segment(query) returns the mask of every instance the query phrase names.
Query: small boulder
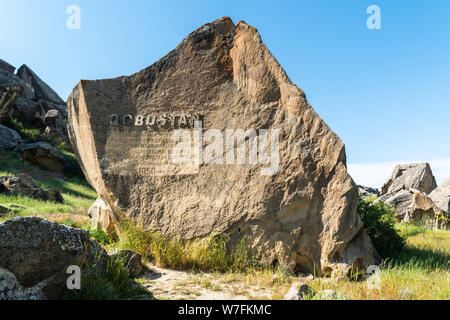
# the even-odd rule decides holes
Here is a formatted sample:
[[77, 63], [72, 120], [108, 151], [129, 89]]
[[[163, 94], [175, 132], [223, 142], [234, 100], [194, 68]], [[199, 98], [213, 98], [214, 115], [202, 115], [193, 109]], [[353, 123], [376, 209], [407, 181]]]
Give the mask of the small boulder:
[[67, 127], [65, 122], [62, 116], [60, 111], [55, 109], [48, 110], [44, 117], [44, 123], [47, 127], [46, 128], [45, 133], [56, 137], [62, 138], [64, 141], [69, 142], [68, 136], [67, 133]]
[[0, 124], [0, 150], [9, 150], [13, 149], [23, 142], [21, 137], [16, 131], [5, 126]]
[[[66, 284], [68, 276], [67, 267], [73, 265], [81, 267], [88, 265], [94, 265], [100, 270], [105, 267], [109, 258], [105, 250], [93, 240], [90, 237], [88, 232], [80, 229], [76, 229], [35, 217], [21, 217], [12, 219], [0, 224], [0, 268], [7, 270], [7, 277], [0, 277], [0, 296], [8, 298], [14, 297], [15, 293], [8, 290], [13, 282], [13, 290], [20, 294], [21, 288], [39, 288], [34, 296], [38, 296], [43, 299], [61, 299], [66, 289]], [[17, 280], [18, 285], [14, 285], [14, 282], [10, 275], [12, 273]]]
[[22, 159], [39, 166], [46, 170], [62, 173], [66, 167], [66, 162], [62, 156], [49, 144], [45, 142], [37, 142], [33, 143], [27, 144], [22, 144], [17, 147], [15, 151]]
[[130, 275], [130, 276], [135, 277], [141, 274], [143, 270], [142, 262], [142, 258], [140, 254], [136, 252], [129, 250], [117, 250], [116, 248], [116, 250], [110, 253], [110, 257], [114, 259], [123, 259], [124, 265], [128, 270]]
[[112, 235], [116, 234], [116, 227], [111, 218], [113, 214], [111, 209], [100, 196], [96, 200], [88, 210], [88, 214], [91, 219], [91, 225], [92, 229], [97, 230], [95, 229], [100, 229], [104, 230], [108, 234]]
[[24, 288], [19, 282], [14, 274], [5, 269], [0, 268], [0, 300], [43, 300], [46, 298], [42, 293], [42, 287], [46, 284], [46, 280], [30, 288]]
[[21, 174], [20, 176], [0, 177], [0, 193], [16, 194], [20, 194], [36, 199], [46, 201], [50, 201], [59, 203], [63, 203], [64, 200], [59, 190], [46, 190], [41, 188], [37, 186], [27, 174]]
[[291, 287], [285, 296], [283, 300], [301, 300], [312, 297], [315, 295], [315, 290], [308, 286], [308, 285], [301, 282], [295, 282]]

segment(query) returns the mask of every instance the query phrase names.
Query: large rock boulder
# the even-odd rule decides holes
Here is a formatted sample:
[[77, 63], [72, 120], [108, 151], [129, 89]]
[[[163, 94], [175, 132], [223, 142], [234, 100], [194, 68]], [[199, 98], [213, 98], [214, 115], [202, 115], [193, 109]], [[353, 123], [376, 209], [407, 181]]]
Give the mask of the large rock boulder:
[[428, 194], [432, 191], [437, 187], [435, 178], [433, 175], [430, 165], [427, 163], [417, 163], [413, 164], [405, 164], [397, 165], [394, 169], [392, 174], [388, 181], [384, 184], [382, 188], [381, 195], [392, 193], [396, 189], [414, 189], [424, 193]]
[[0, 150], [9, 150], [13, 149], [22, 142], [22, 139], [20, 135], [14, 130], [0, 124]]
[[450, 214], [450, 178], [448, 178], [434, 190], [429, 194], [429, 196], [439, 208], [449, 214]]
[[424, 193], [414, 189], [400, 189], [398, 191], [384, 195], [377, 199], [376, 201], [382, 201], [391, 206], [395, 209], [395, 213], [394, 217], [400, 222], [405, 223], [419, 223], [434, 228], [440, 228], [447, 224], [441, 219], [442, 213], [429, 196]]
[[46, 170], [58, 172], [62, 173], [67, 166], [66, 162], [62, 156], [49, 144], [45, 142], [34, 142], [36, 143], [22, 144], [16, 147], [15, 151], [22, 159], [39, 166]]
[[[227, 17], [200, 27], [180, 43], [177, 48], [149, 67], [131, 76], [95, 81], [80, 81], [68, 99], [69, 118], [68, 124], [71, 141], [86, 177], [110, 209], [110, 217], [119, 232], [121, 219], [131, 218], [145, 226], [181, 239], [203, 238], [213, 233], [228, 233], [233, 244], [245, 237], [248, 245], [257, 250], [266, 262], [285, 265], [290, 271], [326, 273], [337, 271], [347, 272], [353, 267], [362, 267], [376, 263], [378, 257], [369, 240], [357, 211], [358, 191], [347, 171], [344, 145], [309, 105], [302, 90], [292, 84], [285, 72], [263, 43], [257, 30], [242, 21], [236, 25]], [[240, 135], [236, 146], [233, 133]]]
[[94, 265], [98, 268], [104, 268], [109, 258], [105, 250], [100, 247], [95, 241], [91, 240], [88, 231], [76, 229], [34, 217], [21, 218], [12, 219], [0, 224], [0, 299], [60, 299], [65, 291], [67, 279], [70, 275], [66, 273], [69, 266], [74, 265], [81, 268], [86, 265]]
[[41, 79], [26, 65], [22, 65], [17, 71], [17, 75], [34, 94], [33, 99], [38, 100], [40, 99], [62, 105], [65, 103], [54, 90]]
[[59, 190], [46, 190], [37, 186], [33, 181], [30, 176], [24, 173], [18, 176], [6, 176], [0, 177], [0, 193], [14, 194], [16, 195], [21, 194], [35, 199], [60, 203], [65, 202]]

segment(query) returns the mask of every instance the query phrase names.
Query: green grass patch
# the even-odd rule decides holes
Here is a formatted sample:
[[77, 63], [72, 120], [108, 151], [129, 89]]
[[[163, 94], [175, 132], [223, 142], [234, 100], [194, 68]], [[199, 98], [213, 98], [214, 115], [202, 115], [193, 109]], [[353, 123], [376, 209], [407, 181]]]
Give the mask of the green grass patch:
[[149, 292], [131, 279], [123, 258], [110, 258], [105, 268], [99, 268], [95, 266], [86, 265], [82, 272], [81, 285], [81, 289], [77, 290], [69, 290], [65, 296], [65, 299], [72, 300], [107, 300], [130, 299], [152, 299], [153, 297], [150, 292]]
[[[56, 203], [34, 199], [20, 194], [12, 195], [0, 194], [0, 205], [5, 207], [18, 206], [13, 213], [0, 218], [1, 222], [13, 216], [42, 215], [49, 215], [55, 213], [70, 213], [82, 211], [86, 211], [93, 203], [97, 197], [96, 193], [83, 177], [77, 176], [72, 176], [67, 179], [50, 178], [32, 179], [38, 186], [47, 190], [51, 189], [55, 189], [60, 191], [64, 199], [64, 203]], [[31, 173], [40, 171], [38, 168], [21, 160], [12, 152], [0, 152], [0, 176], [13, 176], [25, 171]]]
[[244, 238], [235, 245], [231, 245], [230, 240], [226, 235], [212, 235], [204, 239], [199, 239], [187, 241], [183, 241], [174, 239], [155, 231], [147, 231], [137, 224], [129, 221], [123, 224], [123, 232], [120, 237], [117, 244], [119, 248], [132, 250], [141, 254], [144, 259], [150, 260], [160, 266], [179, 270], [184, 269], [200, 271], [221, 272], [242, 272], [248, 269], [256, 269], [263, 268], [263, 265], [258, 261], [256, 253], [249, 249]]
[[27, 162], [23, 161], [19, 158], [17, 156], [14, 152], [8, 151], [0, 151], [0, 176], [10, 176], [14, 175], [22, 170], [38, 171], [38, 169], [36, 166], [32, 165]]
[[[69, 212], [86, 211], [91, 206], [97, 197], [96, 192], [84, 181], [77, 177], [73, 177], [65, 181], [60, 179], [50, 178], [42, 180], [35, 180], [35, 183], [39, 186], [45, 189], [55, 189], [60, 190], [64, 199], [64, 203], [57, 203], [35, 199], [21, 195], [12, 195], [0, 194], [0, 206], [9, 207], [12, 205], [19, 206], [19, 208], [14, 208], [16, 216], [24, 216], [34, 214], [71, 213]], [[3, 217], [2, 220], [4, 220], [9, 217]]]

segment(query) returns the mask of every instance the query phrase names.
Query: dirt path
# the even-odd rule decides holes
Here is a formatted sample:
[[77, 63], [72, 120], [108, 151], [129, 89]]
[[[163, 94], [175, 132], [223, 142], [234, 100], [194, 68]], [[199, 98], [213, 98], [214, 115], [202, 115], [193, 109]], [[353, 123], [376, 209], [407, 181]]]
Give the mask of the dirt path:
[[236, 300], [259, 299], [272, 299], [273, 293], [271, 289], [248, 285], [237, 277], [233, 275], [221, 274], [197, 273], [159, 268], [153, 265], [149, 264], [145, 273], [136, 280], [152, 293], [156, 299], [171, 300]]

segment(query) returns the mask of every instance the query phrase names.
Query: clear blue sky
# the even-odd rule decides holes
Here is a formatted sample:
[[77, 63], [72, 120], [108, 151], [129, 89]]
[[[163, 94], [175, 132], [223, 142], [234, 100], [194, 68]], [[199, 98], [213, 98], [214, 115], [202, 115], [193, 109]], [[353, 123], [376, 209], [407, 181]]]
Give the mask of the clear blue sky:
[[[0, 15], [0, 57], [18, 67], [25, 62], [65, 99], [80, 79], [97, 79], [131, 74], [151, 64], [174, 48], [186, 35], [203, 24], [223, 16], [230, 16], [235, 23], [244, 20], [258, 29], [265, 43], [284, 68], [293, 82], [304, 90], [312, 106], [345, 143], [349, 164], [450, 159], [450, 0], [408, 1], [404, 0], [288, 1], [223, 1], [65, 0], [2, 0]], [[381, 9], [381, 30], [370, 30], [366, 27], [367, 7], [376, 3]], [[67, 7], [73, 4], [81, 8], [81, 30], [70, 30], [66, 27]]]

